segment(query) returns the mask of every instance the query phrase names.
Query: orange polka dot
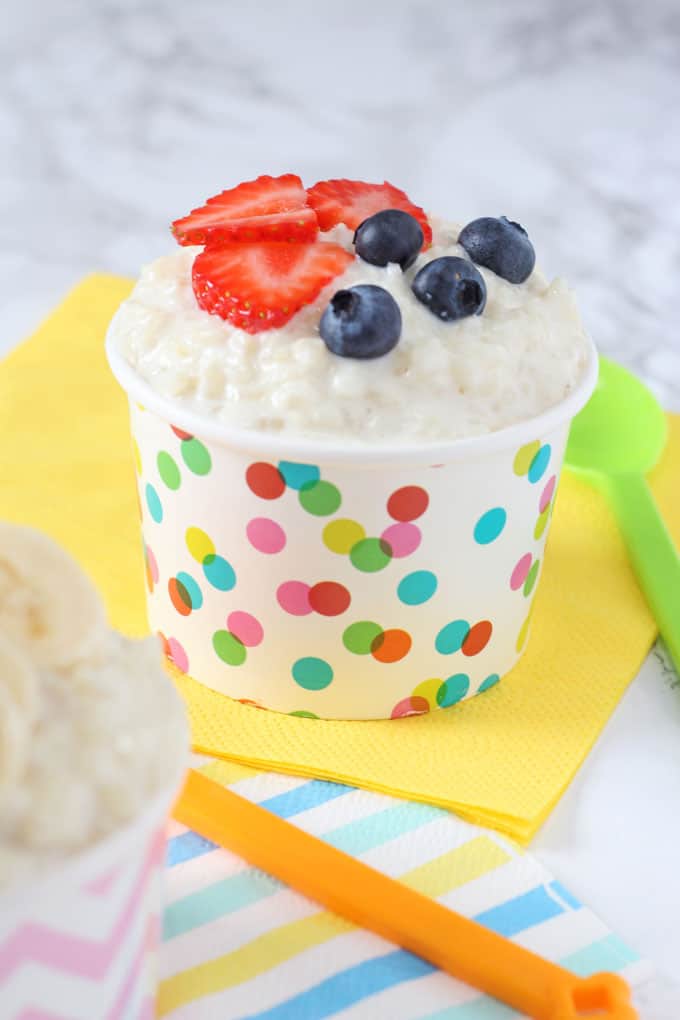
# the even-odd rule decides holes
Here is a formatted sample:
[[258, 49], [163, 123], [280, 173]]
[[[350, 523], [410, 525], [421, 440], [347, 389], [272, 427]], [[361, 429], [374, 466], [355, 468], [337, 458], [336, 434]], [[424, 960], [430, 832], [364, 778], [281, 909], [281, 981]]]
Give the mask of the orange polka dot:
[[402, 659], [409, 653], [412, 643], [411, 637], [406, 631], [399, 629], [388, 629], [375, 638], [372, 644], [371, 653], [376, 660], [385, 663], [393, 663]]
[[168, 581], [168, 591], [173, 606], [180, 615], [187, 616], [192, 612], [191, 600], [186, 588], [180, 581], [173, 577]]
[[474, 656], [483, 650], [488, 643], [491, 637], [493, 628], [490, 621], [486, 620], [477, 623], [473, 625], [463, 643], [461, 649], [464, 655], [469, 656]]

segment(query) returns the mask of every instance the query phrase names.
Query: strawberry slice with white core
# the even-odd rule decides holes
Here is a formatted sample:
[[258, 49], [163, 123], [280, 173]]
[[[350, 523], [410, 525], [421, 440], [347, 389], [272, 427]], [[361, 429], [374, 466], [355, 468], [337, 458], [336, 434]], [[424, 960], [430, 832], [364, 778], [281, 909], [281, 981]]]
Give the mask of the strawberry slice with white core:
[[277, 242], [230, 243], [207, 249], [196, 257], [193, 264], [192, 275], [194, 293], [201, 308], [226, 320], [250, 334], [283, 326], [304, 306], [314, 301], [322, 289], [354, 262], [354, 256], [339, 246], [331, 243], [289, 244]]
[[245, 182], [207, 200], [206, 204], [173, 223], [171, 230], [180, 245], [209, 245], [233, 242], [272, 241], [313, 242], [318, 232], [318, 222], [314, 210], [309, 207], [306, 192], [299, 177], [293, 174], [288, 174], [278, 177], [262, 176], [253, 181]]
[[376, 213], [388, 209], [397, 209], [407, 212], [417, 220], [423, 230], [424, 240], [423, 249], [428, 248], [432, 242], [432, 231], [426, 215], [423, 209], [413, 204], [405, 192], [386, 182], [377, 184], [341, 179], [334, 179], [319, 182], [308, 190], [308, 202], [316, 212], [321, 230], [326, 232], [341, 222], [354, 231], [365, 220]]

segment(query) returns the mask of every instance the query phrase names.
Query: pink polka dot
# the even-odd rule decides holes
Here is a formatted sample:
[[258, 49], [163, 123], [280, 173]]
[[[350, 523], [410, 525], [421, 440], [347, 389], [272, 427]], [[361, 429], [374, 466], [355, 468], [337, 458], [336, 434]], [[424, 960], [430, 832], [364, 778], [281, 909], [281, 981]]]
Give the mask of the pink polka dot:
[[227, 626], [230, 632], [237, 638], [247, 647], [255, 647], [261, 643], [264, 636], [264, 632], [262, 627], [258, 620], [252, 615], [244, 611], [234, 611], [227, 618]]
[[154, 553], [148, 545], [146, 547], [146, 552], [150, 573], [154, 583], [158, 583], [159, 579], [159, 571], [156, 559]]
[[262, 553], [273, 554], [280, 552], [286, 544], [286, 535], [280, 525], [268, 518], [253, 518], [248, 524], [246, 530], [248, 539], [253, 547]]
[[391, 548], [393, 557], [398, 558], [402, 558], [408, 556], [416, 550], [420, 544], [421, 540], [421, 533], [419, 529], [415, 524], [407, 522], [390, 525], [383, 533], [381, 537]]
[[549, 504], [553, 496], [556, 484], [556, 477], [554, 474], [548, 481], [543, 490], [539, 504], [539, 512], [542, 513]]
[[313, 611], [309, 601], [310, 586], [300, 581], [291, 580], [283, 583], [279, 587], [276, 594], [278, 603], [285, 612], [295, 616], [302, 616], [307, 615]]
[[184, 673], [188, 673], [189, 669], [189, 662], [188, 657], [181, 643], [175, 638], [172, 637], [167, 639], [167, 647], [169, 656], [176, 667]]
[[408, 716], [427, 714], [430, 709], [429, 702], [424, 697], [418, 696], [412, 696], [404, 699], [397, 704], [392, 711], [391, 716], [392, 719], [401, 718]]
[[512, 590], [517, 590], [523, 585], [525, 581], [532, 563], [532, 553], [527, 553], [520, 558], [513, 570], [510, 581], [510, 586]]

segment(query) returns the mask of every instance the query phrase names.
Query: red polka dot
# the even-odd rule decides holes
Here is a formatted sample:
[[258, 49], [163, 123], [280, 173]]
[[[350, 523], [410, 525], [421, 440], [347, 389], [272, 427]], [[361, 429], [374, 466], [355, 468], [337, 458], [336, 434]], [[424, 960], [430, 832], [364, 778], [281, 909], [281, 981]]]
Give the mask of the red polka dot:
[[340, 615], [346, 611], [350, 604], [351, 598], [349, 591], [341, 584], [330, 581], [316, 583], [309, 591], [309, 602], [313, 610], [324, 616], [335, 616]]
[[479, 622], [472, 626], [462, 645], [461, 649], [464, 655], [469, 656], [474, 656], [483, 650], [488, 643], [491, 637], [493, 628], [490, 621], [486, 620]]
[[387, 504], [387, 511], [393, 519], [403, 522], [411, 521], [421, 516], [426, 510], [429, 504], [429, 495], [421, 486], [405, 486], [395, 491], [389, 498]]
[[375, 638], [372, 644], [371, 653], [376, 660], [385, 663], [394, 663], [404, 658], [410, 650], [412, 643], [411, 637], [406, 631], [399, 629], [388, 629]]
[[185, 616], [190, 615], [192, 610], [191, 603], [191, 599], [185, 586], [173, 576], [168, 583], [168, 592], [173, 606], [180, 615]]
[[189, 440], [193, 438], [193, 435], [174, 426], [170, 426], [174, 434], [183, 441]]
[[246, 482], [253, 493], [260, 498], [271, 500], [279, 498], [284, 492], [286, 487], [284, 479], [280, 472], [274, 465], [264, 462], [257, 462], [250, 465], [246, 472]]

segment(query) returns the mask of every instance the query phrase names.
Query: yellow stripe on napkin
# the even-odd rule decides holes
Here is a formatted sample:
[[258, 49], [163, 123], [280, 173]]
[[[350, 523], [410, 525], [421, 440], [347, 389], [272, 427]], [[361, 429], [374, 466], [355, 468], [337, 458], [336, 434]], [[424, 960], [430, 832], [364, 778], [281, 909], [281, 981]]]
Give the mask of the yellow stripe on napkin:
[[[490, 692], [448, 710], [397, 721], [348, 722], [307, 720], [249, 708], [204, 688], [189, 677], [175, 676], [188, 702], [196, 749], [248, 765], [344, 782], [453, 809], [468, 819], [503, 830], [524, 843], [534, 834], [573, 777], [644, 658], [657, 631], [633, 577], [614, 520], [600, 495], [574, 476], [563, 477], [529, 644], [521, 664]], [[104, 594], [112, 623], [131, 635], [145, 632], [144, 584], [126, 400], [106, 367], [102, 340], [111, 314], [130, 290], [130, 282], [109, 276], [92, 276], [75, 289], [41, 328], [0, 366], [0, 516], [44, 528], [82, 561]], [[664, 463], [653, 473], [653, 488], [680, 543], [680, 418], [670, 416], [671, 436]]]
[[[227, 954], [210, 959], [161, 982], [159, 990], [158, 1013], [161, 1017], [198, 998], [219, 992], [253, 979], [308, 949], [356, 929], [353, 923], [329, 911], [322, 911], [272, 929]], [[507, 863], [511, 858], [505, 850], [486, 836], [479, 836], [460, 847], [451, 850], [399, 876], [400, 881], [429, 898], [437, 898]]]

